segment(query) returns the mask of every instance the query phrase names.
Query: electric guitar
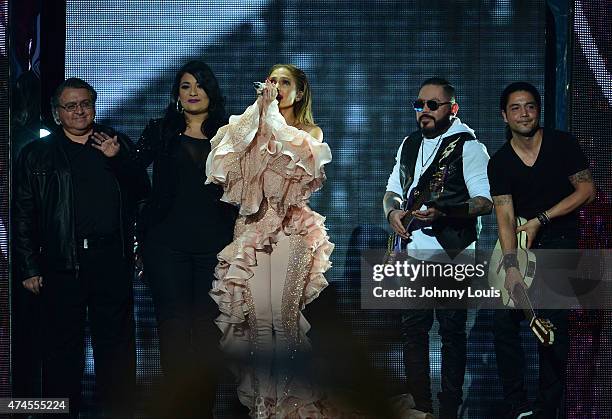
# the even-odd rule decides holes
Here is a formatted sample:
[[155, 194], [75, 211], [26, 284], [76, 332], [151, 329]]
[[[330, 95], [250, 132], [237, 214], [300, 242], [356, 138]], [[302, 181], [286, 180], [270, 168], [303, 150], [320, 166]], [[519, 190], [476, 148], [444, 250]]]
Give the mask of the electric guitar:
[[[401, 207], [406, 211], [408, 211], [402, 220], [402, 223], [409, 234], [414, 231], [430, 225], [430, 223], [418, 220], [411, 212], [420, 210], [422, 206], [430, 202], [437, 200], [444, 190], [444, 183], [447, 177], [448, 169], [446, 165], [442, 165], [438, 169], [432, 176], [432, 178], [425, 189], [421, 190], [416, 187], [412, 189], [408, 198]], [[405, 248], [408, 241], [394, 232], [388, 238], [387, 250], [384, 263], [387, 263], [393, 259], [391, 255], [397, 252], [401, 252]]]
[[[489, 284], [499, 290], [501, 294], [502, 303], [507, 307], [518, 308], [522, 309], [526, 318], [529, 322], [529, 326], [542, 345], [549, 346], [553, 344], [555, 327], [549, 320], [537, 317], [525, 288], [519, 285], [516, 286], [514, 292], [518, 304], [516, 304], [504, 286], [506, 276], [503, 267], [503, 254], [500, 242], [498, 239], [489, 266]], [[527, 248], [527, 236], [526, 232], [522, 231], [517, 234], [517, 251], [518, 269], [520, 274], [528, 289], [531, 287], [536, 271], [536, 257], [534, 253]], [[521, 217], [517, 217], [517, 227], [526, 224], [528, 221]]]

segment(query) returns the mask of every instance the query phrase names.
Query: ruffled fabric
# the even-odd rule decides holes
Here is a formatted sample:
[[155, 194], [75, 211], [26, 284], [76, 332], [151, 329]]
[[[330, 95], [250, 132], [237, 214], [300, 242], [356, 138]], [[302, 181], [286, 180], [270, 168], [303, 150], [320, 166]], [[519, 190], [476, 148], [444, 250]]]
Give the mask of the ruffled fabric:
[[278, 104], [274, 100], [265, 112], [264, 120], [260, 121], [259, 108], [257, 103], [250, 106], [242, 115], [230, 117], [230, 123], [220, 129], [216, 136], [211, 140], [212, 149], [207, 159], [206, 165], [207, 183], [213, 182], [224, 185], [223, 201], [240, 206], [240, 214], [245, 216], [257, 213], [265, 196], [273, 206], [305, 205], [310, 195], [321, 187], [325, 179], [323, 166], [331, 161], [331, 152], [328, 145], [314, 138], [304, 131], [287, 125], [278, 109]]
[[283, 231], [288, 235], [296, 234], [304, 236], [305, 240], [312, 255], [312, 262], [303, 293], [302, 308], [318, 297], [320, 293], [328, 284], [323, 274], [331, 268], [330, 257], [335, 245], [331, 243], [324, 224], [325, 218], [308, 207], [292, 207], [287, 215], [287, 224]]
[[[291, 235], [296, 234], [302, 236], [308, 247], [312, 260], [309, 271], [305, 279], [301, 308], [315, 299], [328, 284], [323, 274], [331, 267], [330, 257], [335, 245], [330, 242], [324, 224], [325, 218], [308, 207], [291, 207], [283, 221], [273, 208], [269, 207], [259, 222], [246, 224], [246, 217], [239, 218], [236, 225], [234, 241], [223, 249], [218, 255], [219, 262], [215, 270], [215, 278], [210, 294], [219, 307], [220, 314], [215, 321], [223, 334], [221, 346], [231, 354], [235, 349], [233, 336], [237, 334], [241, 336], [245, 333], [246, 321], [250, 309], [246, 294], [249, 280], [254, 276], [252, 267], [256, 266], [256, 251], [270, 250], [279, 240], [280, 235]], [[306, 335], [311, 326], [304, 317], [300, 315], [299, 326], [304, 345], [308, 345]]]
[[277, 418], [290, 419], [366, 419], [367, 417], [363, 413], [328, 398], [320, 399], [314, 402], [304, 402], [300, 400], [292, 398], [288, 398], [284, 403], [279, 406]]
[[[241, 206], [234, 233], [234, 240], [219, 253], [211, 295], [219, 307], [220, 313], [215, 322], [222, 332], [221, 347], [227, 354], [238, 359], [247, 359], [252, 350], [249, 340], [249, 315], [253, 310], [248, 281], [255, 280], [253, 268], [257, 265], [257, 251], [270, 252], [283, 236], [298, 236], [308, 255], [309, 263], [303, 279], [299, 309], [314, 300], [328, 284], [323, 274], [331, 267], [330, 258], [334, 246], [330, 241], [324, 224], [325, 218], [308, 207], [308, 200], [312, 193], [321, 187], [325, 179], [323, 166], [331, 161], [331, 153], [328, 145], [314, 138], [307, 133], [287, 125], [275, 101], [262, 113], [257, 102], [245, 110], [242, 115], [230, 117], [229, 124], [221, 128], [211, 142], [211, 150], [206, 163], [207, 183], [218, 183], [224, 186], [223, 201]], [[307, 417], [295, 412], [310, 410], [318, 396], [305, 386], [297, 384], [293, 391], [292, 403], [287, 403], [287, 396], [273, 402], [275, 406], [294, 407], [292, 417]], [[252, 408], [255, 404], [253, 388], [255, 378], [251, 369], [233, 367], [239, 379], [238, 396], [243, 404]], [[309, 349], [309, 339], [305, 336], [311, 327], [300, 311], [295, 318], [300, 352]]]

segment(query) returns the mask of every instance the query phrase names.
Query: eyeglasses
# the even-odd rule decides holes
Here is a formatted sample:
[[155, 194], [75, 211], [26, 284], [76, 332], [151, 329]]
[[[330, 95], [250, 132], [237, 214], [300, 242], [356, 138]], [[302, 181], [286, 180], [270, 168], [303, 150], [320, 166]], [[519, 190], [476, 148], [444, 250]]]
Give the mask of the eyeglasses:
[[90, 100], [86, 100], [81, 102], [77, 103], [72, 102], [65, 105], [58, 105], [58, 106], [66, 111], [71, 113], [76, 111], [79, 106], [83, 110], [89, 110], [93, 108], [94, 107], [94, 103]]
[[416, 99], [413, 104], [414, 110], [418, 112], [422, 112], [424, 108], [426, 104], [428, 108], [431, 111], [436, 111], [440, 106], [453, 103], [454, 102], [438, 102], [434, 100], [429, 100], [425, 101], [420, 99]]

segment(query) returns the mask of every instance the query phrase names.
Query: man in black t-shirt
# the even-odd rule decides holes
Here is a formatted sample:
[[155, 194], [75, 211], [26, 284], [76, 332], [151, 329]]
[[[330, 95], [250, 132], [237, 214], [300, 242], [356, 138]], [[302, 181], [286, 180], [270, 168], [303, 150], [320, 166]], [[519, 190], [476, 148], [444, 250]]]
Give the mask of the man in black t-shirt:
[[[540, 128], [539, 121], [541, 102], [539, 91], [529, 83], [517, 82], [509, 85], [502, 93], [500, 107], [510, 138], [489, 161], [488, 172], [492, 196], [495, 207], [506, 278], [504, 285], [514, 300], [515, 286], [526, 286], [518, 270], [516, 232], [526, 231], [529, 248], [568, 249], [577, 248], [577, 210], [594, 199], [595, 189], [588, 164], [575, 139], [568, 133]], [[519, 338], [520, 321], [524, 319], [523, 312], [518, 310], [496, 310], [494, 321], [495, 346], [498, 368], [508, 409], [508, 418], [526, 417], [555, 418], [563, 395], [567, 354], [569, 346], [567, 327], [567, 311], [558, 309], [537, 313], [552, 321], [556, 328], [554, 344], [548, 348], [538, 344], [540, 364], [540, 388], [534, 407], [529, 407], [524, 383], [525, 361]], [[516, 217], [524, 217], [528, 222], [517, 229]]]

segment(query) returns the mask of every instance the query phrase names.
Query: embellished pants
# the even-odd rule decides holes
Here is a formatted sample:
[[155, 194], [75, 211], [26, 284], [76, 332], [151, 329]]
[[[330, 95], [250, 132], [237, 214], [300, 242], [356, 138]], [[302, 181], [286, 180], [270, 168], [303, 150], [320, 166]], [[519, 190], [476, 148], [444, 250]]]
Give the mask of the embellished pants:
[[[256, 325], [252, 338], [254, 347], [253, 356], [253, 375], [249, 383], [241, 383], [238, 391], [255, 392], [249, 396], [264, 400], [267, 406], [273, 411], [281, 408], [282, 401], [293, 397], [302, 401], [313, 398], [312, 390], [296, 377], [299, 365], [298, 349], [291, 336], [296, 336], [300, 314], [299, 308], [287, 306], [291, 300], [296, 302], [295, 293], [301, 296], [303, 289], [303, 280], [292, 281], [290, 262], [293, 239], [289, 236], [282, 236], [280, 240], [275, 244], [271, 253], [261, 251], [257, 251], [257, 266], [253, 267], [254, 275], [248, 283], [252, 297]], [[271, 417], [276, 417], [272, 412]]]
[[283, 392], [281, 388], [277, 389], [277, 378], [272, 370], [276, 360], [287, 358], [288, 342], [286, 332], [287, 325], [283, 324], [282, 313], [283, 294], [287, 271], [289, 251], [288, 239], [285, 235], [275, 246], [272, 253], [257, 252], [257, 266], [253, 268], [254, 276], [250, 282], [250, 288], [253, 299], [256, 322], [256, 327], [254, 343], [256, 348], [255, 373], [260, 395], [276, 401], [278, 397], [277, 391]]

